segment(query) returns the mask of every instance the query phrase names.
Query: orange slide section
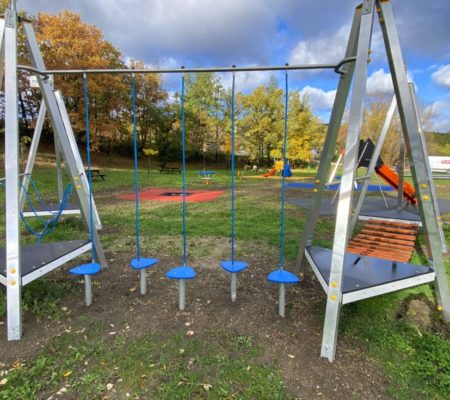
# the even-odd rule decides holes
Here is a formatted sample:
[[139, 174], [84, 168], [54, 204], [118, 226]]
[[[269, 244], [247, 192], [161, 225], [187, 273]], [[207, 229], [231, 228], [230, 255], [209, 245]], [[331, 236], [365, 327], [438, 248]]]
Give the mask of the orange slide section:
[[263, 177], [267, 177], [275, 175], [276, 171], [277, 171], [276, 168], [273, 168], [271, 169], [266, 173], [263, 174]]
[[[384, 164], [382, 166], [376, 169], [376, 174], [385, 180], [385, 181], [395, 189], [398, 190], [399, 178], [397, 174], [391, 168]], [[405, 182], [403, 184], [403, 197], [411, 204], [416, 204], [417, 202], [415, 195], [415, 190], [409, 183]]]

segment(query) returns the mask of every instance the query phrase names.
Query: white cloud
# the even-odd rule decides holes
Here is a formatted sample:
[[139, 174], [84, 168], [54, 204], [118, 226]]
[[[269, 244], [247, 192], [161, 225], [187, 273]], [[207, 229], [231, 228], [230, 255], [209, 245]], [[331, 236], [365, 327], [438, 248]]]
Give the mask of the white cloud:
[[450, 132], [450, 99], [445, 99], [441, 100], [438, 100], [426, 107], [423, 114], [428, 114], [431, 118], [431, 129], [437, 132]]
[[332, 108], [336, 94], [336, 90], [326, 91], [316, 87], [306, 86], [300, 92], [301, 97], [306, 96], [314, 111], [319, 110], [329, 110]]
[[393, 87], [391, 75], [389, 72], [385, 72], [383, 68], [381, 68], [372, 73], [369, 77], [367, 81], [367, 96], [380, 96], [394, 93], [393, 92]]
[[344, 57], [350, 30], [350, 25], [346, 24], [337, 30], [333, 36], [324, 35], [307, 40], [303, 40], [299, 42], [291, 53], [288, 61], [292, 64], [321, 63], [336, 62]]
[[[272, 74], [272, 71], [254, 71], [252, 72], [237, 72], [235, 84], [236, 84], [236, 91], [244, 91], [242, 92], [252, 91], [259, 86], [263, 84], [268, 82]], [[232, 77], [231, 73], [224, 73], [219, 75], [221, 80], [222, 85], [226, 88], [231, 88], [232, 81]]]
[[450, 88], [450, 64], [446, 64], [448, 65], [443, 65], [438, 68], [438, 70], [433, 73], [432, 76], [433, 81], [439, 85], [442, 86]]

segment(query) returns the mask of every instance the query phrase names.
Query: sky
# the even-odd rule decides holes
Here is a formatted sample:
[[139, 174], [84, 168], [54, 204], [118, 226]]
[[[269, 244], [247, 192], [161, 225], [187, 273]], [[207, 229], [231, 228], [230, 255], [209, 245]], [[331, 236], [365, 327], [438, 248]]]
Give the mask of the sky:
[[[316, 63], [335, 63], [344, 57], [345, 50], [355, 7], [359, 2], [354, 0], [116, 0], [18, 0], [17, 7], [33, 15], [43, 12], [55, 14], [65, 9], [81, 14], [82, 21], [99, 26], [108, 41], [121, 50], [125, 59], [143, 60], [148, 66], [172, 67], [187, 66], [274, 65]], [[430, 128], [440, 132], [450, 132], [450, 0], [392, 0], [401, 45], [409, 77], [415, 84], [419, 102], [432, 116]], [[307, 95], [314, 111], [324, 122], [328, 122], [338, 80], [337, 75], [331, 71], [313, 72], [290, 72], [291, 87]], [[393, 90], [380, 30], [375, 19], [369, 75], [367, 86], [367, 96], [392, 96]], [[271, 73], [254, 72], [236, 74], [236, 89], [247, 92], [268, 81]], [[178, 90], [179, 83], [173, 75], [165, 80], [166, 89], [170, 92]], [[230, 85], [231, 77], [225, 74], [221, 76], [224, 86]]]

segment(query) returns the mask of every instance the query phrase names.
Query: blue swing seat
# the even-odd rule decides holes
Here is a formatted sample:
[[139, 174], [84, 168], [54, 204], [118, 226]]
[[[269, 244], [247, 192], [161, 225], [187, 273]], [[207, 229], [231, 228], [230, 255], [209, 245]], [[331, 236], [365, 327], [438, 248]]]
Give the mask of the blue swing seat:
[[248, 268], [248, 264], [245, 262], [233, 260], [229, 260], [225, 261], [221, 261], [221, 267], [226, 271], [230, 273], [238, 273]]
[[294, 284], [300, 282], [300, 279], [294, 274], [290, 272], [283, 269], [278, 269], [274, 271], [273, 271], [267, 276], [267, 280], [270, 282], [281, 284]]
[[185, 280], [190, 279], [194, 279], [196, 275], [196, 271], [192, 267], [188, 266], [180, 266], [172, 269], [170, 271], [166, 273], [166, 277], [170, 279], [183, 279]]
[[151, 267], [157, 264], [158, 260], [154, 258], [145, 258], [141, 257], [139, 258], [135, 258], [131, 260], [130, 265], [133, 269], [139, 270]]
[[69, 270], [69, 273], [76, 275], [94, 275], [100, 272], [101, 268], [100, 264], [93, 262], [85, 264], [73, 268]]

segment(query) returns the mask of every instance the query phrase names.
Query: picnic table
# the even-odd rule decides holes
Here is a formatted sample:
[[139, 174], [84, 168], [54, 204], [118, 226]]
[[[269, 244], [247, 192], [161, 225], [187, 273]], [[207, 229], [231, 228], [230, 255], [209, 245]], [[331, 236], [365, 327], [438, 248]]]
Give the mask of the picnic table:
[[159, 170], [159, 171], [161, 174], [164, 173], [168, 174], [181, 173], [181, 169], [178, 167], [171, 167], [161, 166]]
[[[100, 169], [95, 168], [91, 168], [90, 170], [92, 179], [93, 178], [98, 177], [102, 179], [104, 182], [106, 175], [106, 174], [101, 172]], [[85, 171], [86, 175], [88, 175], [88, 171], [86, 168]]]

